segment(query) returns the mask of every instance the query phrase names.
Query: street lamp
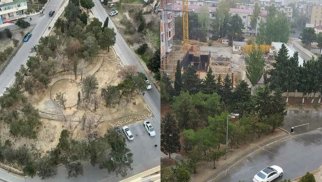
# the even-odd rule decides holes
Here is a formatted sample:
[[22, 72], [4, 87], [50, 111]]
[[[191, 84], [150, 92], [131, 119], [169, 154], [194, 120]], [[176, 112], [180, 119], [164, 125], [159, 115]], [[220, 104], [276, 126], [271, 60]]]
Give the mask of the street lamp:
[[232, 114], [228, 114], [226, 120], [226, 140], [225, 155], [225, 160], [227, 156], [228, 142], [228, 135], [229, 129], [228, 131], [229, 126], [228, 128], [229, 118], [235, 119], [234, 118], [239, 116], [239, 114], [237, 113], [230, 113]]

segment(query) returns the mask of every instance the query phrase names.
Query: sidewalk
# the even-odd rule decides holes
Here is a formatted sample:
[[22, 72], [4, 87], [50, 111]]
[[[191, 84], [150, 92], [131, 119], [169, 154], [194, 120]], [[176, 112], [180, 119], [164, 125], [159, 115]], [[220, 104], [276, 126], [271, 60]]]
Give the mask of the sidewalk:
[[213, 162], [201, 162], [197, 167], [197, 173], [198, 174], [192, 175], [191, 181], [202, 182], [213, 182], [217, 181], [217, 179], [226, 174], [230, 169], [253, 153], [259, 150], [264, 146], [270, 144], [283, 140], [289, 137], [290, 135], [284, 131], [279, 129], [277, 129], [274, 133], [264, 136], [258, 141], [253, 143], [242, 146], [237, 149], [233, 149], [228, 153], [226, 161], [224, 156], [218, 161], [216, 161], [216, 169], [213, 169]]

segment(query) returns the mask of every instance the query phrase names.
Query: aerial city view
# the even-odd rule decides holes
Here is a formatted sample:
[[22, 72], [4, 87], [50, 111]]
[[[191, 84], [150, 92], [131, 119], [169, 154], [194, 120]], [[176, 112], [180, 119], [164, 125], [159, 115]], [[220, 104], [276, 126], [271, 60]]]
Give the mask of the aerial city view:
[[246, 182], [322, 182], [322, 0], [0, 0], [0, 182]]
[[322, 111], [321, 107], [322, 79], [322, 0], [163, 0], [160, 5], [161, 21], [160, 31], [161, 81], [161, 181], [168, 182], [176, 181], [181, 182], [269, 182], [273, 181], [286, 182], [322, 182]]
[[157, 84], [160, 79], [160, 64], [159, 21], [158, 8], [161, 3], [157, 1], [131, 0], [114, 1], [108, 0], [0, 0], [0, 7], [0, 182], [32, 182], [36, 181], [67, 182], [71, 181], [86, 182], [142, 181], [140, 180], [160, 181], [160, 92]]

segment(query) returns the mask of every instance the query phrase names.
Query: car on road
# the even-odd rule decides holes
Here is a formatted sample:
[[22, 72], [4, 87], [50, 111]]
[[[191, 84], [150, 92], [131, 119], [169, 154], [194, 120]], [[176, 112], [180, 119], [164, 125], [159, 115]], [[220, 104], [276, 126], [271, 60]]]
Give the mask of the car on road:
[[283, 176], [283, 169], [280, 167], [276, 165], [272, 165], [272, 166], [267, 167], [256, 174], [253, 179], [253, 182], [271, 182], [277, 179], [278, 178]]
[[112, 17], [117, 15], [118, 13], [118, 11], [117, 10], [113, 10], [109, 13], [109, 17], [110, 15]]
[[123, 126], [122, 129], [128, 140], [132, 141], [133, 139], [134, 141], [134, 137], [128, 126]]
[[54, 15], [55, 11], [51, 10], [49, 13], [49, 17], [52, 17]]
[[28, 42], [32, 35], [29, 31], [24, 37], [23, 40], [23, 42]]
[[145, 80], [147, 87], [146, 85], [147, 90], [151, 90], [152, 88], [152, 86], [150, 82], [146, 77]]
[[148, 133], [150, 137], [151, 136], [155, 136], [156, 134], [156, 133], [150, 121], [144, 121], [143, 125]]

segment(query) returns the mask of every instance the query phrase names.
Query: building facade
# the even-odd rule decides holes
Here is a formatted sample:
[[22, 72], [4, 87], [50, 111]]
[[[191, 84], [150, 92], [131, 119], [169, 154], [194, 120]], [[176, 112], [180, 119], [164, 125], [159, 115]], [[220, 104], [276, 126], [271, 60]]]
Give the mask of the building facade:
[[175, 34], [175, 15], [173, 11], [173, 0], [161, 0], [160, 9], [160, 49], [161, 63], [163, 67], [164, 65], [162, 64], [166, 64], [166, 59], [167, 53], [168, 53], [172, 50], [173, 42], [173, 38]]
[[11, 22], [9, 21], [15, 20], [24, 16], [27, 10], [27, 0], [0, 0], [0, 25], [4, 23]]
[[310, 18], [310, 24], [311, 24], [315, 27], [321, 26], [322, 24], [322, 5], [320, 4], [314, 4], [316, 5], [312, 5], [310, 9], [311, 10], [310, 13], [311, 11]]

